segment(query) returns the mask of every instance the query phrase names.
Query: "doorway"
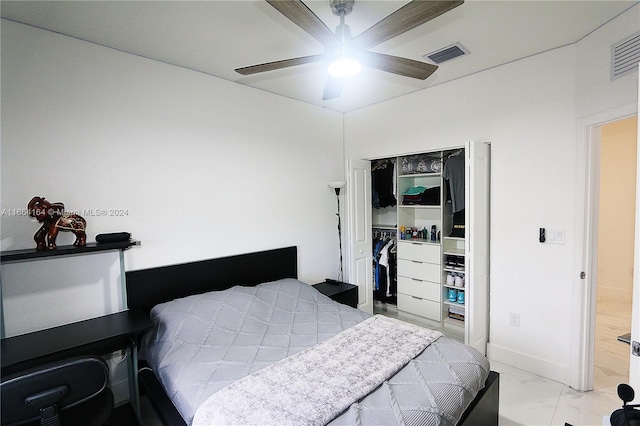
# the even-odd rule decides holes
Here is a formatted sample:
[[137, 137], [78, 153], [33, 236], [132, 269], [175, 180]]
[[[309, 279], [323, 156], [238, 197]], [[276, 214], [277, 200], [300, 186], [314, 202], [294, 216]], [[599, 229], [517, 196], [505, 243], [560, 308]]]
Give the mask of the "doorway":
[[631, 322], [633, 283], [636, 177], [637, 117], [630, 117], [601, 125], [599, 129], [600, 138], [598, 167], [599, 171], [599, 194], [597, 244], [597, 266], [596, 283], [594, 361], [593, 368], [593, 390], [614, 388], [620, 383], [627, 382], [629, 377], [629, 346], [617, 338], [631, 331]]

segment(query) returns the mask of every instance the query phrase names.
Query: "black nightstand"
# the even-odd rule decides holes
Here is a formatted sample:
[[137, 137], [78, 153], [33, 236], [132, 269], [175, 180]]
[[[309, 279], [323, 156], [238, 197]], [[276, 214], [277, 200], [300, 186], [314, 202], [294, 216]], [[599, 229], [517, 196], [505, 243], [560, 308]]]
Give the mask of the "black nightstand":
[[321, 293], [340, 303], [356, 308], [358, 303], [358, 286], [348, 283], [333, 281], [328, 282], [323, 282], [312, 285]]

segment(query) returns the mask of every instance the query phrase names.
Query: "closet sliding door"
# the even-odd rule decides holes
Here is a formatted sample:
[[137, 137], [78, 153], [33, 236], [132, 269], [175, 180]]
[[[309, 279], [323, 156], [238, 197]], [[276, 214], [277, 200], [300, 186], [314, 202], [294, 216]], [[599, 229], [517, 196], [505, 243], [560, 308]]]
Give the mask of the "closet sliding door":
[[482, 353], [486, 353], [486, 346], [488, 341], [489, 323], [489, 277], [490, 203], [490, 144], [485, 142], [473, 142], [467, 142], [465, 147], [466, 163], [465, 183], [466, 187], [466, 202], [465, 220], [469, 230], [466, 240], [467, 276], [472, 284], [467, 290], [467, 319], [465, 323], [465, 343], [475, 348]]
[[348, 172], [348, 239], [348, 249], [349, 269], [347, 282], [358, 285], [358, 309], [373, 314], [372, 261], [372, 242], [371, 223], [372, 211], [371, 188], [371, 161], [357, 160], [349, 160], [347, 164]]

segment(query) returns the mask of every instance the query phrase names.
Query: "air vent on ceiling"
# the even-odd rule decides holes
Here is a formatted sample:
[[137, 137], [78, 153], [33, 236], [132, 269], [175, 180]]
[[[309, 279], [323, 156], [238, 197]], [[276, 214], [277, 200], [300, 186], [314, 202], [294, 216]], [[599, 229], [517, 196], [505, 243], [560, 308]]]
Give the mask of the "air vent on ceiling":
[[469, 51], [465, 48], [459, 43], [455, 43], [455, 44], [442, 48], [430, 53], [423, 55], [423, 58], [429, 62], [438, 65], [442, 63], [453, 59], [461, 56], [469, 54]]
[[640, 31], [623, 40], [611, 46], [611, 81], [638, 70], [638, 65], [640, 62]]

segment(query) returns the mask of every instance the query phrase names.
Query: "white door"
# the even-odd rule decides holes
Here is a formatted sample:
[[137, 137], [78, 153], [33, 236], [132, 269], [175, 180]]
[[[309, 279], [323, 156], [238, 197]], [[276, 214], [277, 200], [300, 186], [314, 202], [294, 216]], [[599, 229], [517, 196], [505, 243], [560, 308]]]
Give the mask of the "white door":
[[[629, 380], [629, 384], [634, 388], [636, 397], [635, 403], [640, 400], [640, 347], [634, 352], [634, 345], [640, 346], [640, 248], [640, 151], [638, 148], [637, 166], [636, 170], [636, 211], [634, 261], [634, 269], [632, 305], [631, 340], [632, 344], [630, 349], [632, 352], [630, 357]], [[639, 104], [638, 111], [640, 114], [640, 84], [638, 100]], [[637, 140], [640, 141], [640, 125], [638, 125], [638, 135]]]
[[466, 162], [465, 185], [467, 189], [465, 204], [465, 221], [468, 231], [465, 240], [467, 254], [466, 258], [467, 266], [466, 276], [471, 278], [472, 285], [467, 289], [467, 319], [465, 323], [465, 342], [485, 355], [489, 329], [489, 239], [490, 167], [490, 143], [467, 141], [465, 148]]
[[348, 282], [358, 285], [358, 308], [369, 313], [373, 313], [373, 292], [372, 263], [373, 259], [372, 248], [372, 226], [371, 221], [372, 213], [371, 190], [371, 161], [357, 160], [349, 160], [347, 164], [348, 174], [348, 192], [349, 196], [348, 215], [348, 253], [347, 257], [349, 261], [348, 276]]

